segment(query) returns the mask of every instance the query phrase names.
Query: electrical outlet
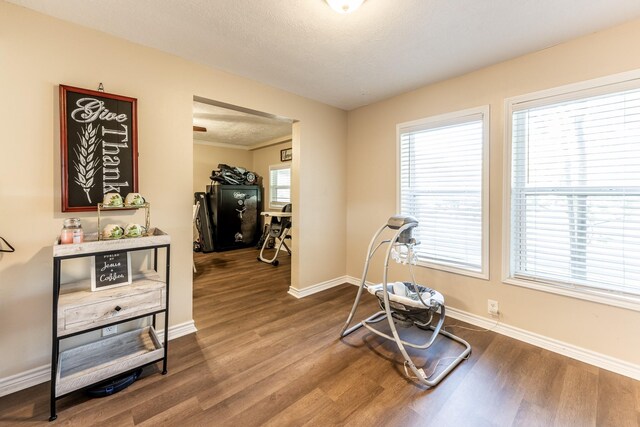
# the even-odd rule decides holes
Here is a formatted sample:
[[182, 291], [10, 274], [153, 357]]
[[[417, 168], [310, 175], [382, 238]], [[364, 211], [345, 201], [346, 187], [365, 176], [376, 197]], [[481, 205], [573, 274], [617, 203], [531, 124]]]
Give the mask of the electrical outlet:
[[108, 327], [102, 328], [102, 335], [103, 337], [115, 334], [117, 333], [117, 325], [113, 325]]
[[488, 299], [488, 313], [493, 316], [497, 316], [499, 313], [499, 308], [498, 301]]

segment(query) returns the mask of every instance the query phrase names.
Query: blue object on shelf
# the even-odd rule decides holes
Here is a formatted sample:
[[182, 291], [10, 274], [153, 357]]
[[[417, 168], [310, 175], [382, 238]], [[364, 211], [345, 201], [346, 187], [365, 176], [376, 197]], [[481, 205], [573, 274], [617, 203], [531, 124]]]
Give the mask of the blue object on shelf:
[[121, 391], [129, 386], [139, 378], [142, 372], [141, 368], [131, 372], [120, 376], [114, 379], [99, 384], [85, 391], [85, 393], [91, 397], [105, 397]]

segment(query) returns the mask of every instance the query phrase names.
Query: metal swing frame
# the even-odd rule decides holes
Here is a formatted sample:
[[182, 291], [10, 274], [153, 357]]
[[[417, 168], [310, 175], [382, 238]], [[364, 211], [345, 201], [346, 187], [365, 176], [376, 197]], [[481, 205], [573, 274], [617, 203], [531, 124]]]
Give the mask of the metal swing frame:
[[[432, 305], [426, 305], [422, 297], [418, 296], [423, 307], [430, 320], [425, 324], [413, 322], [424, 329], [429, 328], [432, 332], [430, 339], [424, 344], [417, 344], [403, 340], [398, 332], [392, 307], [399, 304], [393, 302], [389, 292], [388, 283], [388, 276], [389, 262], [394, 246], [398, 244], [413, 245], [417, 243], [411, 236], [412, 229], [418, 226], [418, 222], [415, 218], [407, 216], [394, 216], [376, 232], [369, 245], [361, 282], [350, 313], [340, 334], [341, 339], [362, 327], [377, 335], [395, 342], [405, 360], [405, 372], [407, 365], [421, 384], [434, 387], [449, 373], [464, 360], [466, 360], [471, 352], [471, 346], [467, 341], [442, 329], [445, 317], [445, 305], [432, 301]], [[445, 369], [433, 378], [426, 375], [423, 369], [417, 367], [407, 352], [405, 347], [409, 347], [424, 350], [429, 348], [435, 341], [439, 334], [462, 345], [465, 349], [457, 356], [452, 357], [453, 361], [447, 365]], [[383, 310], [377, 312], [363, 320], [353, 326], [349, 327], [357, 310], [364, 289], [368, 288], [366, 281], [371, 259], [379, 248], [383, 247], [386, 243], [388, 247], [384, 260], [383, 280], [381, 293], [382, 297], [381, 303]], [[393, 336], [374, 328], [374, 324], [384, 320], [386, 317]], [[394, 231], [393, 237], [389, 239], [382, 239], [381, 237], [386, 228]], [[434, 313], [439, 313], [439, 319], [435, 326], [430, 324]], [[412, 283], [415, 290], [416, 284], [412, 273]]]

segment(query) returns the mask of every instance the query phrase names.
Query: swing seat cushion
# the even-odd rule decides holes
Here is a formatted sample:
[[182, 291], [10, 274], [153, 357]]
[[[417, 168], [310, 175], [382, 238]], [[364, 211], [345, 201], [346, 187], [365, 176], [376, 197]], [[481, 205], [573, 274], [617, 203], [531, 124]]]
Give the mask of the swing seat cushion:
[[[444, 305], [444, 298], [442, 294], [430, 288], [419, 285], [414, 285], [409, 282], [392, 282], [387, 284], [387, 290], [389, 294], [389, 301], [399, 303], [405, 306], [421, 309], [435, 308]], [[383, 284], [381, 283], [367, 287], [368, 292], [380, 299], [383, 299]], [[420, 292], [421, 299], [428, 305], [425, 307], [418, 297], [417, 292]]]

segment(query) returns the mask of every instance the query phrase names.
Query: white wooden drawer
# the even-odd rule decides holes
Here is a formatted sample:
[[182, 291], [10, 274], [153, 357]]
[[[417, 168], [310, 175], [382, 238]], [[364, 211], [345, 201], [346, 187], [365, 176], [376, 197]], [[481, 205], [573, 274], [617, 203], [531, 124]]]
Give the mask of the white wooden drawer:
[[108, 290], [94, 292], [86, 291], [60, 295], [58, 310], [58, 336], [64, 336], [87, 329], [161, 310], [165, 308], [165, 283], [155, 282], [144, 285], [119, 287]]

